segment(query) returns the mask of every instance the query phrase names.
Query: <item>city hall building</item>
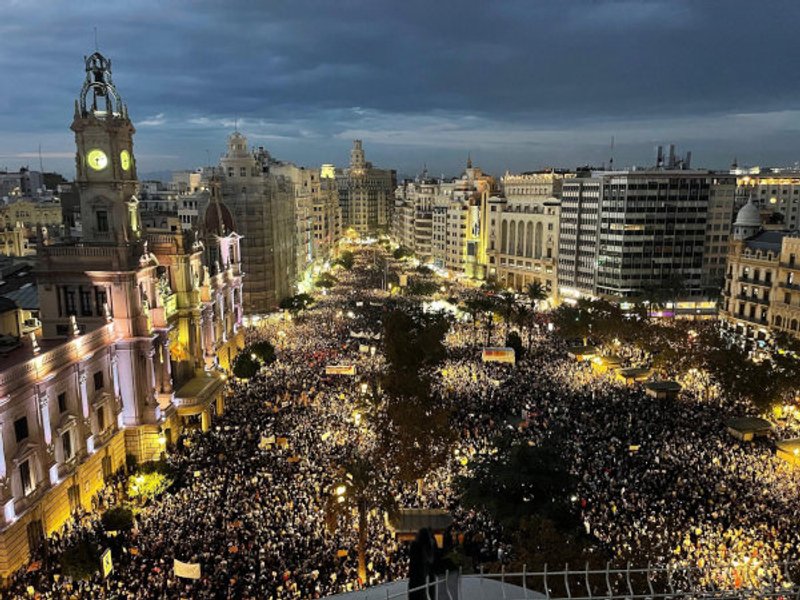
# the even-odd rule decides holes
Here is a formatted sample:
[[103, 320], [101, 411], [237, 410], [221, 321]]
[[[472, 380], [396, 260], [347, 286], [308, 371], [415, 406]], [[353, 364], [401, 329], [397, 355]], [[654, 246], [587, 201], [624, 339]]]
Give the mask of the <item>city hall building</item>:
[[141, 225], [132, 122], [111, 77], [111, 62], [97, 52], [86, 59], [86, 79], [75, 105], [72, 126], [76, 143], [76, 192], [80, 201], [82, 237], [41, 247], [37, 273], [42, 335], [25, 337], [0, 347], [0, 576], [5, 577], [25, 562], [44, 537], [56, 531], [79, 509], [87, 509], [107, 478], [126, 466], [126, 454], [141, 462], [159, 458], [186, 427], [208, 428], [212, 414], [223, 410], [224, 373], [243, 344], [240, 240], [230, 211], [221, 200], [220, 180], [212, 180], [211, 198], [197, 232], [149, 232]]

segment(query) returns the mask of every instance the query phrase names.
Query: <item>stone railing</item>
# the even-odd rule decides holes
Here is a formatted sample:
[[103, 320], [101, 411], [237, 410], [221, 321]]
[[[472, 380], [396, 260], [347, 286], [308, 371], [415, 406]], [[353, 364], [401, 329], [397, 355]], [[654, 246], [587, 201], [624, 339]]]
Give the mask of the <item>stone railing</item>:
[[[114, 340], [116, 336], [112, 324], [107, 324], [89, 333], [72, 339], [50, 350], [37, 355], [32, 355], [25, 362], [14, 365], [0, 372], [0, 396], [8, 395], [14, 390], [20, 387], [31, 384], [52, 372], [66, 365], [80, 360], [87, 355], [106, 346]], [[18, 351], [30, 353], [30, 348], [26, 347]]]

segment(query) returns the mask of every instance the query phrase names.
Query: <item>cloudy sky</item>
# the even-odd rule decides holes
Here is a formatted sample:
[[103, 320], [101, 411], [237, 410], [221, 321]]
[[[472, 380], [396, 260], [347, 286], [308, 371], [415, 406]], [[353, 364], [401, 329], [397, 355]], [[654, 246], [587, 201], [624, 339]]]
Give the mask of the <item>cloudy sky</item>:
[[675, 142], [680, 150], [693, 150], [695, 166], [726, 167], [736, 155], [741, 164], [793, 164], [800, 159], [800, 3], [795, 0], [423, 0], [332, 0], [104, 1], [0, 0], [0, 167], [37, 166], [40, 143], [46, 168], [73, 174], [72, 107], [84, 79], [83, 56], [94, 51], [94, 27], [98, 28], [99, 49], [113, 60], [113, 77], [137, 126], [136, 149], [140, 173], [192, 167], [217, 161], [235, 121], [253, 144], [266, 146], [275, 156], [301, 164], [346, 163], [352, 138], [363, 138], [368, 160], [408, 175], [418, 172], [425, 162], [432, 173], [456, 174], [470, 151], [475, 163], [492, 172], [607, 162], [613, 135], [615, 165], [650, 164], [655, 144]]

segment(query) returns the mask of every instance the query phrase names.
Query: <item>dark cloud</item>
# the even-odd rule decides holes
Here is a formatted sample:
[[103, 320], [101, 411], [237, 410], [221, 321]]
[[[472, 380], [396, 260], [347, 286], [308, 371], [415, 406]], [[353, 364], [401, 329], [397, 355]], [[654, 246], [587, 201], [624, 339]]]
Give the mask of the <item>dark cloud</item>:
[[758, 3], [747, 0], [505, 0], [415, 1], [325, 0], [193, 2], [144, 0], [139, 2], [0, 0], [0, 68], [4, 74], [0, 105], [0, 165], [15, 167], [42, 142], [54, 167], [71, 171], [71, 138], [68, 128], [73, 103], [82, 82], [82, 56], [93, 50], [93, 28], [97, 26], [101, 50], [113, 59], [115, 80], [138, 126], [137, 152], [143, 171], [198, 165], [222, 152], [225, 136], [236, 118], [253, 143], [268, 146], [275, 155], [306, 164], [345, 162], [351, 137], [363, 136], [369, 159], [411, 173], [426, 161], [434, 171], [454, 172], [469, 150], [484, 167], [495, 171], [557, 164], [565, 166], [607, 160], [611, 135], [616, 137], [616, 164], [648, 162], [653, 144], [672, 141], [694, 150], [699, 163], [723, 167], [733, 155], [753, 163], [791, 163], [797, 159], [799, 101], [797, 23], [800, 5], [789, 0]]

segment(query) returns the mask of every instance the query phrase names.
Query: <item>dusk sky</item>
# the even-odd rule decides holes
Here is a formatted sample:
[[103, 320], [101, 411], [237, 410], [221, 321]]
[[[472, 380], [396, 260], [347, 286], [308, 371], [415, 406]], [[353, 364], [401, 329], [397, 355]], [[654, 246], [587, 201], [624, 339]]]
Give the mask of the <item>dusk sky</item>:
[[168, 0], [54, 2], [41, 0], [0, 0], [0, 168], [38, 167], [38, 147], [41, 143], [45, 168], [73, 176], [72, 109], [84, 78], [83, 57], [94, 51], [94, 26], [98, 29], [99, 49], [112, 60], [114, 80], [138, 129], [135, 141], [140, 173], [195, 167], [218, 159], [236, 119], [252, 145], [265, 145], [275, 157], [305, 165], [346, 164], [352, 139], [363, 138], [368, 161], [414, 175], [426, 162], [431, 173], [457, 174], [470, 151], [475, 163], [490, 172], [607, 162], [613, 135], [615, 166], [652, 163], [654, 145], [675, 143], [680, 151], [693, 150], [693, 166], [725, 169], [736, 155], [741, 164], [791, 165], [800, 159], [800, 3], [793, 1], [713, 0], [621, 1], [546, 0], [381, 1], [319, 0], [187, 2]]

